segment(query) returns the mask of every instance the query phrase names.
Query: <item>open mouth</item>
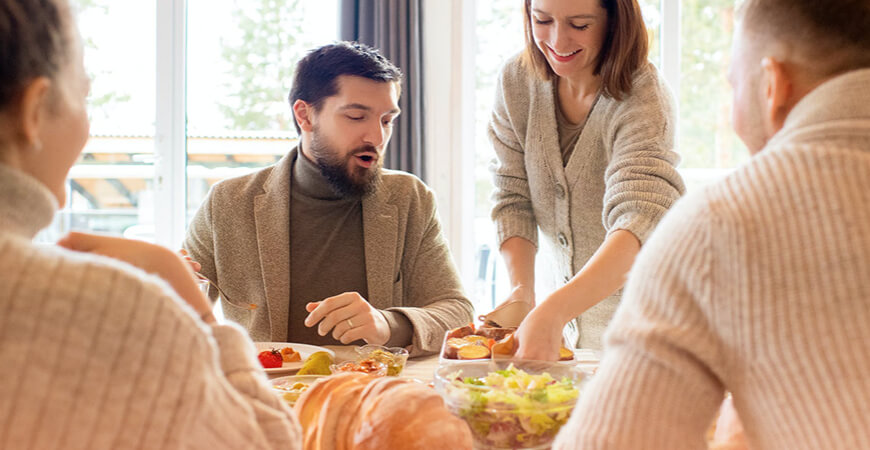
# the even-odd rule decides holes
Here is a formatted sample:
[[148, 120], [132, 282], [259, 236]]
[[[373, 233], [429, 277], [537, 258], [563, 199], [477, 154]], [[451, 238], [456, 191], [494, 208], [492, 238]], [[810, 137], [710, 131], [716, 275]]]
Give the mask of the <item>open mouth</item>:
[[357, 159], [358, 164], [365, 168], [369, 168], [376, 163], [378, 158], [376, 154], [367, 152], [354, 155]]

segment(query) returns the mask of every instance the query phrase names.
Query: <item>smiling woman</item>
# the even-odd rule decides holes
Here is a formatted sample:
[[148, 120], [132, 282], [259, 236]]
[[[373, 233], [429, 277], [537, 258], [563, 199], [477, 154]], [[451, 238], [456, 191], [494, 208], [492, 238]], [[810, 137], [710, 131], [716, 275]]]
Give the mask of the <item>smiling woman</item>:
[[[510, 277], [512, 292], [497, 310], [522, 304], [530, 314], [518, 328], [519, 356], [532, 359], [556, 359], [562, 338], [561, 329], [570, 321], [577, 337], [572, 344], [588, 348], [601, 348], [600, 337], [619, 301], [619, 290], [639, 248], [667, 210], [685, 189], [675, 167], [679, 159], [674, 150], [674, 109], [672, 97], [655, 67], [647, 61], [648, 38], [637, 0], [526, 0], [524, 4], [525, 51], [506, 63], [499, 78], [489, 134], [499, 162], [493, 168], [495, 190], [492, 216], [497, 228], [499, 246]], [[535, 298], [535, 261], [538, 228], [554, 250], [555, 270], [564, 285], [538, 305]]]

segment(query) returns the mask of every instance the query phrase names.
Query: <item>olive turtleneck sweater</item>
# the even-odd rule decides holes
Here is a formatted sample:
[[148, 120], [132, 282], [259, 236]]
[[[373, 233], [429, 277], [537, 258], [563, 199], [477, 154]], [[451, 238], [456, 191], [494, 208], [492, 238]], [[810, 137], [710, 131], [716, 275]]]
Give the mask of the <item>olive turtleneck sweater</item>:
[[[322, 174], [318, 166], [300, 153], [293, 164], [291, 180], [290, 231], [290, 297], [288, 341], [322, 345], [341, 345], [332, 335], [318, 336], [316, 327], [308, 328], [303, 323], [308, 314], [305, 309], [305, 303], [317, 301], [346, 292], [357, 292], [364, 298], [368, 298], [362, 214], [362, 198], [358, 196], [344, 196], [338, 193]], [[390, 315], [391, 333], [389, 345], [403, 346], [411, 344], [412, 327], [409, 321], [402, 313], [382, 311], [386, 315]]]

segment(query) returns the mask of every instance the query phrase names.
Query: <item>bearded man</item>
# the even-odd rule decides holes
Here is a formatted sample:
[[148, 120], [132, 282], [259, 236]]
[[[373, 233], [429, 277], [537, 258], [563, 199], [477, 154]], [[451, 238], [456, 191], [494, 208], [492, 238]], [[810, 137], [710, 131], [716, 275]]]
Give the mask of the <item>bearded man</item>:
[[[409, 347], [414, 355], [439, 351], [445, 331], [472, 321], [472, 306], [462, 291], [460, 281], [438, 221], [433, 193], [423, 182], [409, 173], [382, 169], [382, 160], [397, 117], [402, 75], [396, 67], [375, 50], [362, 44], [341, 42], [314, 49], [299, 61], [289, 98], [301, 143], [273, 166], [216, 184], [193, 219], [183, 246], [193, 260], [201, 264], [201, 273], [216, 283], [235, 303], [222, 302], [225, 316], [244, 325], [255, 341], [282, 341], [321, 345], [361, 343]], [[238, 302], [257, 304], [256, 309], [239, 309]]]

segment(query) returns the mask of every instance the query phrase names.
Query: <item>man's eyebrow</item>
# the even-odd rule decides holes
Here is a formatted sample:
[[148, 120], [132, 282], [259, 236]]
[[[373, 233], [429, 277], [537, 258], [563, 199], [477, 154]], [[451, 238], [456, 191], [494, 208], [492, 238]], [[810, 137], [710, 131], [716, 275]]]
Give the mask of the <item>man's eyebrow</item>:
[[[343, 105], [338, 109], [342, 111], [351, 110], [357, 110], [370, 111], [373, 109], [367, 105], [356, 103], [350, 103], [352, 104]], [[400, 109], [396, 108], [392, 108], [394, 109], [389, 110], [386, 114], [398, 115], [400, 113]]]

